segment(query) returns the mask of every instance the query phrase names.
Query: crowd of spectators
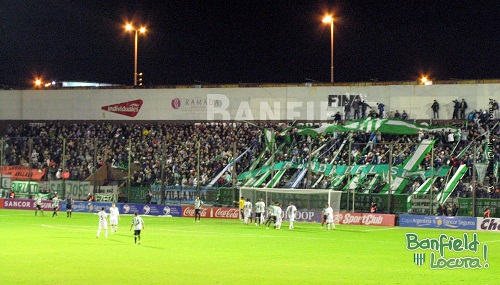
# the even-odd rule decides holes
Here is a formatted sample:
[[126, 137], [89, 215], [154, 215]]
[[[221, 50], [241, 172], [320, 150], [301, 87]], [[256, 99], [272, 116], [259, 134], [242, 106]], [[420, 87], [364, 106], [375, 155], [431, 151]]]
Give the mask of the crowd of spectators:
[[[165, 122], [152, 124], [99, 122], [74, 123], [54, 122], [8, 126], [3, 136], [3, 165], [21, 165], [46, 171], [44, 178], [48, 180], [66, 178], [72, 180], [84, 180], [102, 165], [107, 164], [114, 168], [128, 168], [129, 159], [134, 167], [131, 176], [131, 183], [135, 186], [145, 186], [153, 184], [193, 186], [205, 186], [220, 173], [228, 163], [250, 148], [236, 163], [236, 174], [247, 171], [265, 147], [264, 129], [271, 129], [276, 133], [276, 145], [284, 145], [275, 153], [274, 162], [291, 161], [297, 163], [307, 163], [311, 153], [326, 145], [313, 156], [320, 161], [337, 165], [358, 164], [385, 164], [400, 165], [414, 151], [422, 139], [436, 139], [434, 154], [426, 156], [419, 168], [427, 170], [445, 165], [452, 166], [454, 172], [463, 163], [470, 168], [461, 182], [469, 186], [474, 162], [474, 149], [476, 149], [476, 162], [485, 162], [487, 158], [484, 150], [488, 132], [498, 120], [491, 121], [487, 118], [468, 121], [458, 126], [459, 131], [454, 133], [445, 131], [427, 132], [422, 131], [415, 135], [404, 136], [362, 132], [321, 134], [317, 137], [299, 135], [301, 124], [273, 123], [230, 123], [214, 122], [173, 124]], [[489, 134], [495, 161], [500, 161], [500, 127], [496, 127]], [[233, 176], [229, 170], [217, 180], [217, 185], [232, 184]], [[312, 175], [311, 181], [304, 180], [302, 187], [313, 187], [320, 175]], [[484, 196], [496, 197], [500, 195], [495, 189], [486, 189]], [[258, 167], [270, 158], [270, 152], [260, 159]], [[326, 178], [319, 187], [328, 187], [332, 178]], [[469, 194], [466, 187], [456, 193], [465, 196]], [[438, 178], [436, 187], [442, 187], [443, 183]], [[350, 141], [339, 151], [340, 147], [345, 140]], [[408, 188], [424, 181], [414, 181]], [[466, 146], [468, 150], [462, 155], [458, 156]], [[468, 147], [472, 142], [476, 147]]]

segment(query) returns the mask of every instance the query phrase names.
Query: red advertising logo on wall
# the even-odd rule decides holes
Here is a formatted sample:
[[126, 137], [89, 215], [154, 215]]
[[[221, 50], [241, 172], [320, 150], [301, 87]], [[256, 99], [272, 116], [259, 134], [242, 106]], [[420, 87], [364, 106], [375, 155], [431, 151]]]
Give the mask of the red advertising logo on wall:
[[[235, 219], [239, 219], [239, 212], [238, 208], [218, 207], [202, 207], [200, 213], [202, 218], [214, 218]], [[182, 217], [194, 217], [195, 211], [194, 206], [182, 206]]]
[[181, 105], [181, 100], [179, 98], [175, 98], [171, 101], [171, 105], [173, 109], [179, 109]]
[[[195, 209], [194, 206], [183, 206], [182, 209], [182, 217], [194, 217], [195, 213]], [[209, 208], [205, 207], [203, 207], [200, 212], [201, 217], [204, 218], [209, 218]]]
[[388, 226], [395, 226], [395, 215], [391, 214], [362, 213], [341, 212], [335, 215], [334, 216], [334, 224], [346, 224], [365, 225]]
[[143, 103], [144, 102], [140, 99], [137, 100], [114, 104], [101, 107], [101, 109], [106, 111], [115, 113], [131, 117], [135, 117], [138, 113]]

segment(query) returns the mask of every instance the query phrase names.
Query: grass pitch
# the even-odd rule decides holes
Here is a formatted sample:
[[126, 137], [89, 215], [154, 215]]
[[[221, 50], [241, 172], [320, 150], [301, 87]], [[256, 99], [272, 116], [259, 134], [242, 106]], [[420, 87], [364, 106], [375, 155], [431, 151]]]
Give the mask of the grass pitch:
[[438, 238], [441, 233], [458, 237], [466, 233], [470, 235], [476, 231], [338, 225], [336, 230], [321, 230], [318, 223], [295, 223], [295, 230], [288, 230], [288, 223], [284, 222], [281, 230], [267, 229], [263, 226], [246, 225], [237, 220], [203, 219], [197, 224], [190, 218], [143, 217], [146, 226], [142, 233], [142, 244], [134, 245], [133, 231], [129, 231], [132, 216], [121, 215], [118, 233], [108, 232], [108, 238], [104, 239], [104, 231], [97, 240], [98, 215], [77, 213], [66, 219], [66, 212], [60, 212], [58, 218], [51, 218], [51, 212], [45, 212], [45, 216], [34, 216], [34, 211], [0, 210], [0, 222], [2, 246], [0, 250], [0, 284], [222, 284], [418, 284], [435, 284], [463, 282], [467, 284], [498, 284], [498, 269], [500, 265], [500, 232], [476, 232], [481, 245], [488, 244], [488, 253], [486, 257], [480, 252], [445, 253], [445, 256], [478, 256], [483, 264], [487, 263], [490, 268], [474, 269], [430, 269], [429, 262], [430, 251], [423, 251], [426, 255], [424, 264], [420, 267], [414, 263], [414, 251], [406, 250], [405, 233], [413, 232], [424, 238]]

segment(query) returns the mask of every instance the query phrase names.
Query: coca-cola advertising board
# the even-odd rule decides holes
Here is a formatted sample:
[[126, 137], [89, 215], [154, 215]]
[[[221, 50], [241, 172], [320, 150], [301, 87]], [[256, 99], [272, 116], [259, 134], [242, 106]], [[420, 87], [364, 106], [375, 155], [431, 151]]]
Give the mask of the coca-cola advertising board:
[[[215, 218], [234, 219], [238, 219], [239, 215], [239, 211], [238, 208], [218, 207], [202, 207], [200, 214], [202, 218]], [[195, 211], [194, 206], [182, 206], [182, 217], [194, 217]]]
[[378, 226], [395, 226], [395, 215], [393, 214], [362, 213], [340, 212], [334, 215], [334, 223], [337, 224], [365, 225]]

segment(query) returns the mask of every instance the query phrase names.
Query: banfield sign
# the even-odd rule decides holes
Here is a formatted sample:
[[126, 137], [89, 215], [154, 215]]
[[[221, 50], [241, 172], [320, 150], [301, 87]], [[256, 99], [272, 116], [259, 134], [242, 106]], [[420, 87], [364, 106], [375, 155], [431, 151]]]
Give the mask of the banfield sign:
[[498, 232], [500, 233], [500, 218], [477, 218], [478, 220], [477, 226], [477, 230], [491, 231]]
[[110, 112], [130, 117], [135, 117], [138, 113], [143, 103], [143, 100], [139, 99], [137, 100], [131, 101], [114, 104], [101, 107], [101, 109]]
[[[239, 219], [239, 212], [238, 208], [218, 207], [202, 207], [200, 214], [202, 218], [214, 218], [235, 219]], [[194, 206], [182, 206], [182, 217], [194, 217], [195, 211]]]
[[337, 224], [363, 225], [380, 226], [395, 226], [395, 215], [391, 214], [362, 213], [339, 212], [339, 213], [334, 215], [334, 223]]

